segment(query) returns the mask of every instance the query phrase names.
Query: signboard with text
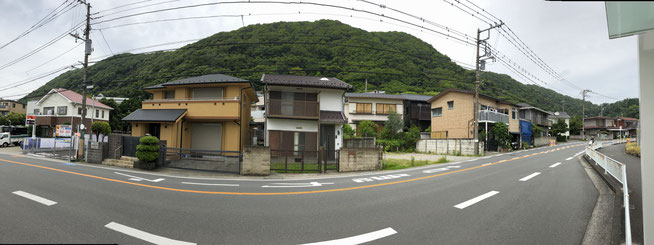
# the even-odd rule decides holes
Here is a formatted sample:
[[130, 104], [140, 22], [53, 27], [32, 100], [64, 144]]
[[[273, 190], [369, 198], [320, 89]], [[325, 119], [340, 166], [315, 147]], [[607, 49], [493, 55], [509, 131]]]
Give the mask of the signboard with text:
[[71, 137], [72, 133], [72, 126], [70, 125], [56, 125], [55, 136], [58, 137]]

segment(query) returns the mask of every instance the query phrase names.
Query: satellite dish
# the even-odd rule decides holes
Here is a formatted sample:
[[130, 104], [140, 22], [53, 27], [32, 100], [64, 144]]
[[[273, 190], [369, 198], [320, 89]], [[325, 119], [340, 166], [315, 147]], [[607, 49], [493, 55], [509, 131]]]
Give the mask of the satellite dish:
[[329, 81], [329, 79], [325, 77], [324, 77], [319, 80], [323, 81]]
[[561, 114], [559, 112], [555, 112], [555, 113], [553, 114], [557, 116]]

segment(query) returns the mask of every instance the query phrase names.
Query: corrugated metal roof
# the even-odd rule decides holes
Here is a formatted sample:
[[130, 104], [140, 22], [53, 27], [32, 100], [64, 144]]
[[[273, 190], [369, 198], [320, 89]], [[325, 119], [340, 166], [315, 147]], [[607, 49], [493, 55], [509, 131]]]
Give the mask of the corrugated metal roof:
[[325, 77], [305, 76], [287, 75], [267, 74], [263, 74], [261, 80], [262, 84], [271, 85], [295, 86], [308, 87], [331, 88], [344, 89], [349, 89], [353, 87], [351, 85], [333, 77]]
[[146, 110], [142, 109], [138, 109], [128, 115], [121, 120], [126, 121], [131, 121], [154, 122], [174, 122], [180, 117], [188, 110], [184, 109], [148, 109]]
[[356, 98], [374, 98], [391, 99], [395, 99], [402, 100], [404, 96], [400, 95], [391, 94], [379, 93], [347, 93], [346, 92], [345, 97]]

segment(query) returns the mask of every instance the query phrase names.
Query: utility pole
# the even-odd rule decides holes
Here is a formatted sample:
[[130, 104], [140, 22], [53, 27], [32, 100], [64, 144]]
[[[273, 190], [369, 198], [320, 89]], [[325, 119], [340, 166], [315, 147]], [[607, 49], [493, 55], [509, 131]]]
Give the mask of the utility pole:
[[585, 138], [585, 99], [587, 95], [588, 92], [591, 92], [591, 90], [586, 89], [582, 91], [582, 129], [581, 133], [582, 131], [581, 137], [582, 135], [582, 140], [586, 139]]
[[[503, 21], [498, 24], [493, 25], [486, 29], [482, 30], [478, 29], [477, 32], [477, 39], [476, 62], [476, 68], [475, 91], [474, 96], [473, 117], [474, 123], [473, 127], [474, 147], [474, 154], [479, 156], [479, 141], [478, 137], [479, 117], [479, 96], [480, 74], [481, 70], [485, 70], [485, 59], [495, 59], [492, 57], [486, 41], [490, 38], [490, 30], [497, 28], [503, 25]], [[480, 47], [483, 43], [484, 47], [484, 54], [480, 56]], [[481, 40], [481, 33], [488, 32], [488, 36]]]
[[[91, 19], [90, 14], [91, 5], [85, 0], [78, 0], [79, 3], [86, 5], [87, 12], [86, 15], [86, 27], [84, 31], [84, 38], [79, 37], [79, 35], [75, 34], [69, 34], [77, 39], [83, 40], [85, 44], [85, 50], [83, 66], [83, 73], [82, 96], [82, 112], [80, 125], [84, 125], [85, 120], [87, 111], [86, 104], [86, 95], [88, 72], [88, 58], [92, 51], [92, 42], [90, 38], [90, 28], [91, 30], [90, 19]], [[80, 139], [82, 143], [81, 147], [83, 153], [86, 149], [84, 149], [85, 137], [85, 133], [86, 127], [82, 126]]]
[[565, 100], [562, 100], [561, 102], [562, 108], [562, 112], [565, 112]]

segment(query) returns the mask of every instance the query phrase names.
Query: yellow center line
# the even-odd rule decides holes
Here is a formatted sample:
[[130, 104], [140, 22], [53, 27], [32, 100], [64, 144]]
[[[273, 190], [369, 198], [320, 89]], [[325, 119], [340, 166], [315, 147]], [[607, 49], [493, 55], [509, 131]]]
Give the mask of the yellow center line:
[[[432, 175], [415, 178], [383, 183], [361, 186], [333, 189], [307, 191], [289, 192], [270, 192], [264, 193], [242, 192], [229, 192], [209, 191], [205, 191], [182, 189], [156, 186], [131, 182], [98, 176], [65, 170], [43, 166], [33, 164], [14, 161], [10, 160], [0, 159], [1, 161], [18, 164], [61, 172], [92, 178], [121, 183], [157, 189], [181, 192], [192, 193], [209, 194], [232, 195], [255, 196], [287, 195], [322, 193], [342, 191], [361, 189], [384, 186], [421, 180], [467, 171], [506, 162], [520, 159], [535, 155], [543, 154], [547, 152], [542, 152], [506, 160], [503, 160], [496, 162], [448, 172]], [[556, 151], [568, 148], [567, 146], [555, 149]]]

